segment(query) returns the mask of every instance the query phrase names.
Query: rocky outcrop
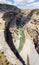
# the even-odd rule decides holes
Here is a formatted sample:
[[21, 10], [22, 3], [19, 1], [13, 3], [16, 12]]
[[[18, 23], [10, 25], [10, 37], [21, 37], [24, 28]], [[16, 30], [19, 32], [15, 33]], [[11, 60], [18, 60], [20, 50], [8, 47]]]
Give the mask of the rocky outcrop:
[[[36, 49], [37, 53], [39, 54], [39, 14], [38, 14], [39, 12], [38, 11], [39, 11], [38, 9], [32, 10], [31, 11], [29, 10], [29, 12], [26, 11], [26, 12], [25, 12], [14, 6], [6, 5], [6, 4], [0, 4], [0, 13], [3, 13], [3, 16], [1, 17], [0, 18], [2, 18], [2, 21], [4, 21], [5, 23], [4, 25], [5, 25], [5, 28], [4, 28], [4, 37], [5, 37], [5, 40], [7, 44], [9, 45], [10, 49], [12, 50], [15, 55], [21, 62], [23, 65], [26, 65], [25, 62], [18, 52], [14, 44], [13, 40], [14, 38], [13, 35], [12, 35], [14, 32], [13, 32], [16, 29], [18, 30], [19, 33], [17, 34], [19, 38], [19, 35], [18, 34], [20, 34], [21, 30], [24, 30], [24, 33], [27, 34], [25, 33], [25, 28], [27, 32], [30, 35], [30, 38], [32, 38], [33, 41], [35, 46], [35, 49]], [[38, 13], [37, 12], [38, 12]], [[16, 37], [17, 38], [17, 37]]]
[[12, 11], [19, 12], [20, 10], [20, 9], [13, 5], [14, 6], [6, 4], [1, 4], [0, 2], [0, 12], [5, 12]]

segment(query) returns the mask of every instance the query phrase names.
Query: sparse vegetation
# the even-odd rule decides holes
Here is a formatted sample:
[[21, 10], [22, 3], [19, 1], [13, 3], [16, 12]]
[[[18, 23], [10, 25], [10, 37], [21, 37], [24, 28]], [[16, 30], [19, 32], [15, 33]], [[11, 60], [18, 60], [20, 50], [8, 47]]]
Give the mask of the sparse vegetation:
[[[27, 25], [26, 26], [24, 22], [26, 22], [26, 25], [28, 22], [32, 21], [33, 24], [35, 24], [37, 26], [37, 23], [39, 27], [39, 24], [38, 23], [39, 23], [39, 17], [38, 16], [36, 17], [36, 15], [34, 15], [34, 12], [31, 11], [29, 12], [28, 10], [27, 11], [26, 10], [22, 12], [21, 13], [18, 11], [19, 9], [16, 7], [15, 6], [7, 5], [6, 4], [0, 4], [0, 11], [2, 11], [2, 12], [8, 12], [5, 15], [7, 16], [4, 17], [6, 21], [6, 24], [5, 25], [7, 25], [7, 22], [9, 22], [9, 19], [11, 21], [11, 24], [12, 24], [12, 22], [15, 23], [13, 24], [13, 27], [15, 30], [14, 30], [14, 33], [13, 33], [13, 31], [12, 32], [13, 35], [12, 35], [13, 38], [12, 40], [13, 41], [13, 39], [15, 39], [11, 46], [10, 46], [10, 49], [12, 47], [12, 48], [15, 48], [15, 47], [13, 47], [14, 45], [13, 44], [17, 41], [17, 43], [16, 44], [18, 44], [19, 41], [16, 40], [19, 39], [18, 36], [19, 36], [19, 34], [22, 36], [20, 37], [20, 44], [19, 44], [19, 48], [17, 49], [19, 53], [22, 49], [23, 47], [25, 42], [25, 34], [26, 34], [26, 32], [24, 33], [24, 30], [18, 31], [23, 28], [24, 25], [25, 25], [25, 29], [27, 27]], [[4, 52], [0, 53], [0, 65], [12, 65], [10, 62], [8, 62], [8, 60], [6, 59], [6, 56], [4, 56]], [[31, 35], [32, 38], [34, 37], [35, 33], [37, 33], [35, 31], [33, 32], [34, 26], [33, 25], [31, 26], [31, 24], [29, 24], [30, 27], [29, 27], [29, 31], [28, 31], [29, 35]], [[30, 65], [30, 59], [29, 59], [29, 56], [27, 55], [27, 61], [26, 61], [27, 62], [27, 65]], [[14, 28], [15, 26], [14, 24], [17, 24], [17, 28], [18, 28], [18, 30]], [[39, 11], [37, 11], [35, 14], [39, 15]], [[1, 29], [1, 27], [3, 27], [3, 26], [1, 26], [1, 23], [0, 23], [0, 29]], [[0, 35], [0, 39], [2, 39], [1, 35], [2, 33]], [[24, 50], [27, 49], [25, 46]], [[7, 37], [7, 41], [8, 41], [8, 37]], [[6, 41], [5, 38], [4, 39], [5, 40], [4, 43], [5, 43], [5, 41]], [[18, 56], [18, 60], [20, 56]], [[9, 37], [10, 39], [11, 40], [11, 37]], [[14, 52], [14, 49], [13, 49], [13, 52]], [[36, 18], [34, 19], [35, 16]], [[31, 14], [30, 12], [32, 12]], [[32, 20], [33, 18], [34, 20]], [[33, 27], [32, 29], [31, 27]], [[11, 41], [9, 41], [10, 43]], [[17, 51], [15, 50], [15, 52]], [[34, 18], [33, 15], [34, 15]], [[28, 45], [25, 45], [28, 46]], [[38, 50], [39, 50], [39, 47]], [[25, 56], [22, 56], [25, 57]], [[15, 12], [17, 12], [15, 13]], [[3, 21], [5, 21], [3, 20]], [[11, 36], [9, 35], [9, 36]], [[8, 49], [6, 48], [6, 49]], [[25, 53], [25, 51], [24, 52]], [[26, 52], [28, 52], [26, 51]], [[0, 15], [1, 16], [1, 15]], [[12, 20], [11, 19], [12, 19]], [[38, 19], [38, 20], [37, 19]], [[33, 22], [34, 22], [34, 23]], [[3, 28], [2, 28], [3, 29]], [[27, 31], [27, 30], [26, 30]], [[11, 32], [11, 31], [10, 31]], [[4, 33], [4, 32], [3, 32]], [[15, 33], [15, 34], [14, 34]], [[3, 35], [4, 36], [4, 35]], [[6, 35], [5, 36], [6, 36]], [[8, 36], [8, 35], [7, 35]], [[39, 45], [38, 45], [39, 46]], [[32, 48], [31, 48], [32, 49]], [[17, 55], [16, 55], [17, 56]], [[32, 57], [32, 56], [31, 57]], [[25, 59], [25, 58], [24, 58]], [[20, 65], [21, 65], [21, 64]]]
[[18, 30], [16, 30], [18, 29], [14, 30], [14, 31], [18, 36]]
[[8, 59], [7, 61], [6, 56], [4, 56], [4, 52], [0, 52], [0, 65], [12, 65], [9, 61], [8, 63]]
[[39, 10], [35, 13], [38, 15], [39, 15]]
[[22, 29], [20, 36], [21, 35], [20, 40], [19, 51], [18, 49], [19, 53], [22, 49], [24, 45], [25, 39], [25, 35], [23, 30]]

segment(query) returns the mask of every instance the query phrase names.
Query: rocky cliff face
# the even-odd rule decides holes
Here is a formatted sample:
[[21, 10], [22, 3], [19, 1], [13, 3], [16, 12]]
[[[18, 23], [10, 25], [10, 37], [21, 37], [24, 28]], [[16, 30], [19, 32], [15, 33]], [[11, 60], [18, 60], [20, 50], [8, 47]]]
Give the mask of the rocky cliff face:
[[[39, 54], [39, 9], [35, 9], [35, 10], [21, 10], [18, 8], [14, 6], [11, 6], [12, 5], [0, 4], [0, 35], [1, 37], [0, 38], [1, 41], [0, 41], [1, 43], [0, 43], [0, 46], [2, 44], [3, 47], [5, 45], [5, 47], [7, 46], [5, 44], [6, 44], [7, 41], [5, 41], [5, 37], [4, 36], [5, 34], [4, 34], [4, 31], [6, 27], [8, 27], [8, 29], [9, 29], [10, 33], [11, 33], [12, 37], [10, 38], [9, 36], [8, 42], [9, 40], [11, 40], [11, 38], [12, 38], [13, 41], [13, 43], [12, 45], [11, 48], [13, 48], [13, 44], [15, 45], [15, 47], [17, 50], [20, 53], [23, 59], [25, 60], [25, 64], [27, 60], [26, 59], [27, 54], [29, 54], [29, 55], [32, 54], [32, 48], [30, 47], [30, 44], [32, 45], [33, 44], [34, 45], [34, 48], [33, 50], [35, 55], [38, 57], [36, 54]], [[32, 60], [31, 62], [32, 62], [31, 65], [35, 64], [33, 63], [33, 60], [31, 59], [32, 58], [32, 56], [30, 57], [31, 60]], [[26, 42], [26, 37], [27, 39], [30, 39], [29, 42]], [[31, 50], [31, 51], [28, 53], [28, 50]], [[39, 62], [36, 63], [35, 65], [38, 65], [37, 63]], [[2, 40], [3, 40], [3, 44], [2, 44]], [[31, 41], [33, 41], [33, 43], [31, 43]], [[24, 51], [26, 47], [26, 51]], [[15, 58], [17, 57], [14, 56]], [[29, 43], [29, 45], [27, 43]], [[19, 63], [18, 65], [20, 65]], [[8, 35], [10, 36], [9, 34]], [[27, 46], [24, 46], [27, 45]], [[1, 49], [1, 46], [0, 49]], [[9, 25], [7, 26], [7, 25]], [[1, 35], [1, 34], [3, 34]], [[32, 40], [30, 41], [30, 40]], [[29, 49], [27, 50], [27, 49]], [[11, 52], [11, 51], [9, 50]], [[9, 24], [8, 23], [9, 23]], [[1, 40], [2, 39], [2, 40]], [[11, 42], [11, 41], [10, 41]], [[5, 43], [4, 43], [5, 42]], [[29, 42], [30, 42], [30, 43]], [[8, 48], [9, 49], [9, 48]], [[31, 49], [30, 48], [31, 48]], [[35, 51], [34, 50], [35, 50]], [[26, 54], [25, 54], [26, 53]], [[16, 59], [15, 59], [16, 60]]]

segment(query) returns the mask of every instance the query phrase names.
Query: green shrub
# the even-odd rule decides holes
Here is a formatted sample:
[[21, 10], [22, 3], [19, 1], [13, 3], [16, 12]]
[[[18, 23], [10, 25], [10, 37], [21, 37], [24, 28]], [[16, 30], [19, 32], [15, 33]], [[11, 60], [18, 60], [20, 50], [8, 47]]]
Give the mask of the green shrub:
[[18, 29], [14, 30], [14, 31], [18, 36], [18, 30], [16, 30]]
[[39, 11], [37, 11], [36, 14], [39, 15]]
[[22, 49], [24, 45], [25, 39], [25, 34], [23, 30], [22, 30], [21, 34], [19, 35], [21, 35], [20, 40], [19, 51], [18, 49], [19, 53]]

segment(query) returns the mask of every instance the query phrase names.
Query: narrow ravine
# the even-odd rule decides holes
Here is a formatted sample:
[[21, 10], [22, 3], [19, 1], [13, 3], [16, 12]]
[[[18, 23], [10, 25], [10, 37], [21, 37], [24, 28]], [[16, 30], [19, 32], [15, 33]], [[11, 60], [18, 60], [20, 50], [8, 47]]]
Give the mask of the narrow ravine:
[[[14, 19], [12, 19], [7, 23], [9, 24], [5, 25], [4, 36], [5, 34], [5, 39], [7, 43], [16, 56], [20, 61], [23, 65], [26, 65], [23, 59], [19, 54], [15, 47], [13, 42], [11, 33], [9, 29], [9, 27], [11, 23], [11, 21]], [[4, 17], [4, 16], [3, 15], [3, 17]], [[5, 20], [5, 19], [4, 18], [4, 20]]]

